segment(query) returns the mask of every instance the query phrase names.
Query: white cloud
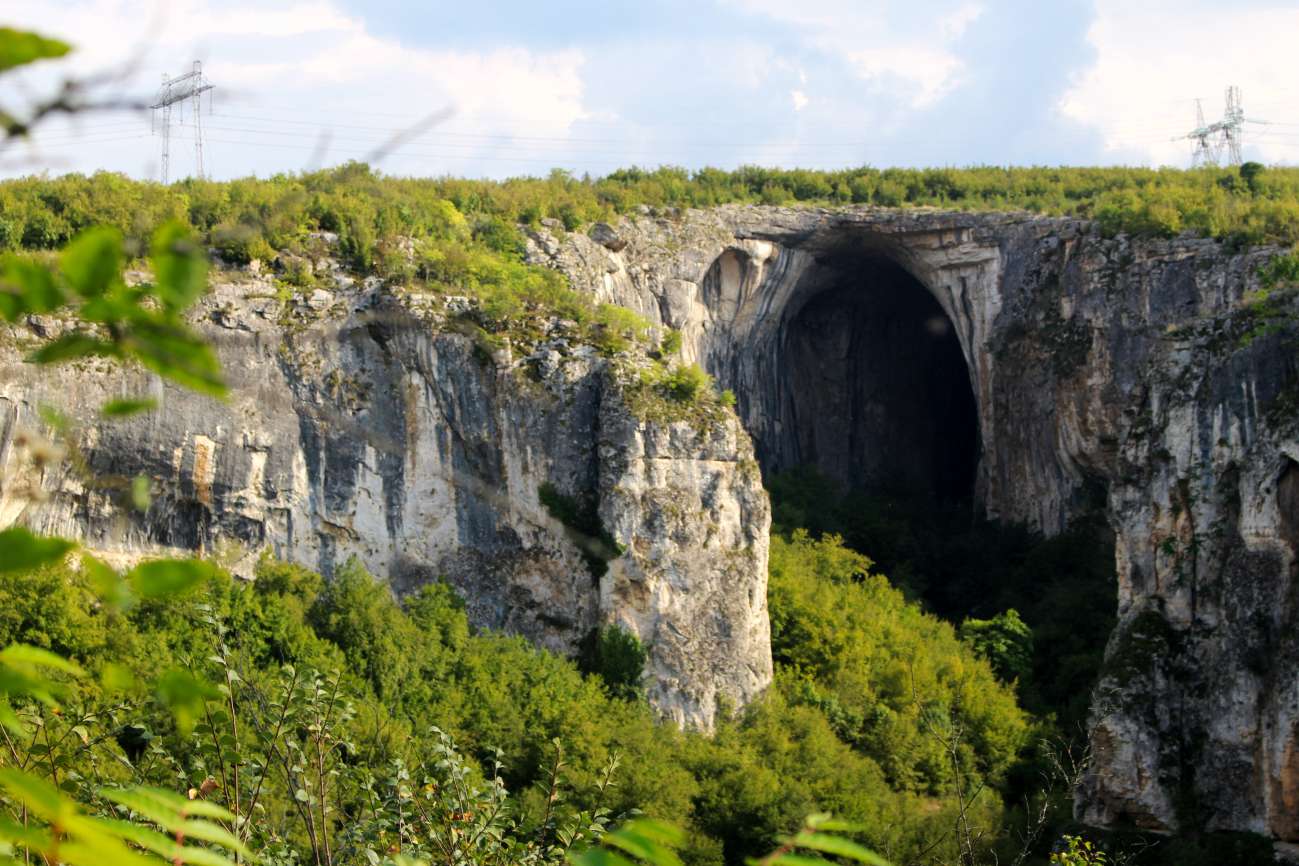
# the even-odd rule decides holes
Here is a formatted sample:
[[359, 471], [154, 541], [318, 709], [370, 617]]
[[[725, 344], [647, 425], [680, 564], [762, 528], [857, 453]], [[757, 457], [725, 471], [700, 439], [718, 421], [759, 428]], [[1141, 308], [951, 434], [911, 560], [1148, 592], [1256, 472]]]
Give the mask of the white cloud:
[[1199, 11], [1168, 2], [1133, 4], [1124, 0], [1099, 0], [1097, 17], [1087, 36], [1098, 54], [1094, 65], [1075, 80], [1058, 105], [1063, 116], [1099, 129], [1108, 152], [1119, 159], [1181, 166], [1190, 162], [1191, 142], [1169, 140], [1193, 128], [1195, 116], [1193, 97], [1204, 97], [1205, 116], [1211, 121], [1222, 115], [1225, 86], [1240, 85], [1247, 116], [1291, 123], [1277, 127], [1246, 126], [1246, 157], [1271, 162], [1299, 162], [1299, 89], [1299, 53], [1294, 51], [1295, 34], [1299, 34], [1299, 9], [1210, 8]]
[[974, 23], [984, 13], [984, 8], [981, 3], [973, 2], [967, 2], [939, 20], [938, 25], [939, 31], [945, 40], [953, 41], [961, 37], [970, 24]]
[[806, 94], [801, 90], [791, 90], [791, 98], [793, 107], [796, 112], [801, 111], [808, 105], [809, 100]]
[[924, 108], [961, 85], [964, 66], [953, 45], [983, 12], [981, 3], [965, 2], [940, 15], [928, 10], [908, 28], [890, 21], [909, 15], [905, 5], [879, 0], [865, 3], [860, 0], [807, 0], [793, 5], [785, 0], [728, 0], [749, 13], [764, 15], [800, 31], [813, 46], [844, 61], [857, 75], [879, 90], [892, 89], [912, 108]]
[[197, 6], [196, 27], [207, 35], [237, 35], [275, 38], [331, 31], [354, 31], [363, 27], [359, 22], [344, 15], [327, 2], [297, 2], [283, 9], [267, 9], [263, 7], [225, 7]]
[[931, 104], [959, 85], [963, 65], [957, 57], [942, 50], [915, 45], [886, 47], [858, 51], [844, 50], [844, 56], [862, 78], [887, 86], [895, 79], [906, 90], [912, 107], [921, 108]]
[[[162, 73], [178, 74], [196, 57], [217, 87], [216, 116], [205, 122], [215, 165], [235, 166], [289, 168], [305, 164], [320, 130], [338, 124], [327, 160], [359, 157], [386, 137], [386, 128], [401, 128], [448, 106], [456, 112], [451, 122], [408, 148], [423, 148], [420, 160], [404, 162], [396, 155], [384, 167], [394, 171], [465, 173], [493, 168], [492, 155], [514, 136], [563, 136], [588, 113], [583, 103], [582, 52], [573, 50], [537, 51], [507, 46], [480, 51], [418, 49], [370, 32], [362, 19], [345, 14], [332, 0], [294, 0], [280, 3], [228, 5], [220, 0], [175, 0], [160, 8], [142, 0], [19, 0], [16, 9], [6, 11], [6, 21], [66, 39], [78, 47], [69, 62], [32, 70], [25, 77], [35, 90], [54, 86], [63, 74], [85, 74], [122, 62], [135, 44], [147, 48], [129, 87], [142, 97], [152, 96]], [[148, 143], [92, 147], [73, 158], [73, 168], [107, 166], [139, 173], [141, 155], [152, 153]], [[130, 165], [109, 158], [115, 149], [129, 155]], [[46, 130], [57, 140], [64, 128]], [[101, 122], [88, 118], [87, 129]]]

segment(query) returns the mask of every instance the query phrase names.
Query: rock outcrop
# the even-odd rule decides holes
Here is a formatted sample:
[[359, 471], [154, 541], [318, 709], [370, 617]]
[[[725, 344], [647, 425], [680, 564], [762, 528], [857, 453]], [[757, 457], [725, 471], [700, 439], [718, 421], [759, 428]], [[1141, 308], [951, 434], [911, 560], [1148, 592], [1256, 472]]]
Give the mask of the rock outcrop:
[[[1279, 249], [1233, 249], [1212, 240], [1105, 238], [1090, 222], [1009, 214], [731, 207], [625, 220], [598, 237], [534, 235], [531, 258], [568, 272], [574, 283], [683, 333], [684, 356], [699, 361], [739, 398], [738, 409], [765, 470], [811, 462], [852, 482], [883, 483], [882, 466], [906, 483], [961, 483], [963, 451], [976, 455], [972, 490], [989, 514], [1056, 532], [1083, 508], [1103, 505], [1117, 537], [1118, 623], [1092, 703], [1093, 767], [1077, 793], [1077, 815], [1090, 824], [1156, 830], [1246, 830], [1299, 841], [1299, 320], [1293, 294], [1259, 295], [1258, 271]], [[907, 462], [908, 447], [931, 463], [949, 452], [951, 465], [926, 474]], [[956, 410], [964, 376], [975, 418], [967, 424]], [[899, 300], [906, 293], [930, 296], [944, 315], [936, 322], [924, 303]], [[951, 332], [964, 363], [954, 365], [939, 345]]]
[[[1212, 240], [1104, 238], [1088, 221], [1009, 214], [733, 206], [637, 217], [562, 236], [553, 225], [531, 234], [529, 258], [567, 273], [575, 286], [682, 332], [682, 359], [698, 361], [738, 396], [737, 416], [706, 425], [638, 421], [614, 362], [564, 342], [561, 325], [529, 358], [513, 358], [444, 328], [446, 302], [365, 291], [317, 292], [284, 312], [249, 286], [222, 284], [203, 309], [235, 389], [226, 405], [90, 368], [35, 373], [8, 347], [0, 360], [0, 464], [11, 479], [24, 458], [14, 439], [44, 401], [78, 409], [83, 424], [105, 397], [151, 390], [164, 411], [84, 435], [81, 445], [95, 477], [148, 473], [161, 491], [147, 515], [133, 518], [107, 491], [72, 478], [36, 478], [51, 499], [23, 515], [36, 528], [86, 537], [100, 547], [271, 550], [326, 570], [354, 555], [401, 590], [442, 575], [464, 592], [476, 624], [510, 629], [567, 652], [593, 627], [619, 621], [648, 643], [651, 698], [675, 719], [707, 726], [720, 696], [744, 702], [771, 679], [765, 600], [767, 506], [757, 473], [809, 463], [852, 483], [970, 491], [990, 515], [1057, 533], [1085, 509], [1104, 508], [1115, 533], [1119, 620], [1092, 704], [1093, 767], [1077, 793], [1077, 815], [1091, 824], [1167, 831], [1233, 829], [1299, 841], [1299, 326], [1292, 292], [1260, 298], [1258, 271], [1278, 249], [1234, 249]], [[589, 547], [542, 504], [541, 486], [593, 510], [617, 550], [598, 579]], [[0, 500], [0, 523], [16, 519], [21, 485], [9, 484]]]
[[[719, 700], [742, 705], [766, 686], [772, 676], [765, 592], [769, 510], [748, 438], [730, 413], [704, 424], [640, 422], [628, 408], [618, 363], [566, 338], [565, 322], [552, 322], [552, 333], [528, 359], [481, 344], [453, 328], [458, 299], [391, 294], [376, 287], [317, 290], [285, 307], [266, 279], [218, 280], [199, 312], [204, 331], [218, 349], [231, 389], [226, 403], [164, 385], [152, 376], [92, 363], [52, 370], [27, 366], [12, 340], [0, 350], [0, 520], [85, 540], [105, 555], [126, 559], [162, 550], [203, 551], [248, 575], [263, 549], [328, 573], [353, 556], [400, 593], [443, 577], [464, 596], [472, 624], [525, 635], [539, 645], [571, 655], [592, 630], [617, 622], [647, 646], [647, 691], [660, 710], [682, 723], [710, 727]], [[42, 404], [69, 413], [84, 466], [67, 460], [61, 473], [33, 466], [29, 458]], [[158, 411], [117, 423], [100, 423], [95, 412], [108, 398], [144, 394], [158, 400]], [[143, 474], [152, 480], [154, 503], [141, 515], [124, 504], [122, 480]], [[609, 541], [561, 521], [590, 509], [597, 511]]]

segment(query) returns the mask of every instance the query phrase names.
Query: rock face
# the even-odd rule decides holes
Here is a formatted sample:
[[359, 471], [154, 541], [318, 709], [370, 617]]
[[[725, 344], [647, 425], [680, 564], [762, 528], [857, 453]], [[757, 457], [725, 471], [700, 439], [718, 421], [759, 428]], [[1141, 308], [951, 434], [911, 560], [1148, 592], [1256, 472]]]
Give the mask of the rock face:
[[[23, 364], [12, 340], [0, 350], [0, 523], [22, 522], [41, 531], [82, 538], [101, 552], [126, 558], [163, 549], [199, 550], [216, 555], [247, 575], [262, 549], [329, 573], [352, 556], [400, 592], [441, 576], [460, 590], [474, 625], [517, 632], [550, 649], [571, 653], [592, 629], [619, 622], [648, 647], [647, 686], [655, 705], [681, 723], [710, 727], [719, 698], [743, 704], [765, 687], [772, 675], [766, 605], [768, 507], [748, 438], [732, 415], [709, 425], [639, 422], [626, 406], [617, 364], [564, 339], [562, 322], [530, 359], [493, 356], [448, 324], [458, 299], [394, 297], [377, 289], [318, 290], [286, 310], [259, 277], [248, 283], [219, 282], [201, 310], [205, 331], [219, 351], [232, 393], [224, 403], [161, 385], [154, 377], [93, 366], [46, 371]], [[38, 408], [47, 403], [72, 414], [88, 472], [39, 470], [29, 464]], [[541, 501], [543, 484], [559, 502], [597, 510], [605, 529], [626, 552], [605, 565], [585, 554], [596, 541], [561, 523]], [[109, 398], [144, 394], [157, 398], [160, 410], [119, 424], [98, 424], [94, 411]], [[146, 514], [132, 513], [112, 479], [150, 476], [156, 495]]]
[[1119, 619], [1091, 711], [1093, 767], [1076, 794], [1077, 815], [1091, 824], [1156, 830], [1243, 830], [1299, 841], [1299, 317], [1292, 292], [1258, 300], [1258, 271], [1279, 249], [1231, 250], [1212, 240], [1104, 238], [1087, 222], [1020, 215], [725, 207], [626, 220], [597, 237], [534, 235], [531, 258], [566, 271], [576, 284], [683, 333], [683, 358], [698, 361], [739, 396], [738, 409], [766, 471], [808, 462], [853, 483], [949, 486], [969, 483], [989, 514], [1057, 532], [1080, 510], [1102, 502], [1116, 535]]
[[[1231, 250], [1211, 240], [1103, 238], [1089, 222], [1011, 214], [736, 207], [639, 217], [560, 237], [552, 226], [531, 235], [529, 258], [567, 273], [574, 285], [682, 333], [682, 358], [698, 361], [738, 395], [738, 417], [703, 426], [640, 422], [629, 409], [616, 365], [555, 336], [527, 359], [488, 358], [424, 301], [363, 291], [315, 293], [286, 314], [246, 286], [222, 285], [204, 309], [235, 389], [225, 406], [89, 368], [37, 374], [7, 348], [0, 364], [0, 468], [54, 496], [21, 515], [30, 524], [129, 552], [162, 546], [213, 550], [237, 540], [248, 553], [263, 547], [327, 570], [352, 554], [402, 589], [443, 574], [465, 593], [476, 624], [510, 629], [564, 651], [599, 624], [619, 621], [648, 643], [651, 698], [675, 719], [707, 726], [720, 696], [744, 702], [771, 680], [764, 588], [768, 508], [757, 473], [811, 463], [850, 483], [972, 493], [990, 515], [1058, 532], [1083, 510], [1103, 506], [1115, 531], [1119, 619], [1092, 709], [1093, 768], [1076, 793], [1077, 815], [1091, 824], [1160, 830], [1247, 830], [1299, 841], [1299, 327], [1292, 293], [1258, 301], [1258, 270], [1278, 249]], [[105, 397], [153, 390], [165, 411], [83, 437], [82, 448], [96, 476], [150, 474], [163, 492], [143, 518], [131, 517], [104, 489], [24, 470], [16, 435], [43, 401], [78, 409], [84, 422]], [[624, 549], [596, 580], [575, 535], [541, 504], [540, 487], [595, 508], [604, 531]], [[0, 497], [0, 524], [19, 517], [23, 484], [10, 482]]]

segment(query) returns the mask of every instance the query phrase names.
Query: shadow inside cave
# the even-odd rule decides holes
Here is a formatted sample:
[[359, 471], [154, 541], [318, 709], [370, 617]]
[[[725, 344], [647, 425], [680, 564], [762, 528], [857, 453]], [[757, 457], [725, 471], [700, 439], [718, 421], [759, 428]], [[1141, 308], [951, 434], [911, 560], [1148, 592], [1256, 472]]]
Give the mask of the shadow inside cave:
[[803, 305], [791, 311], [783, 332], [780, 372], [786, 435], [793, 438], [780, 450], [792, 465], [812, 466], [844, 487], [874, 493], [900, 493], [943, 501], [968, 500], [972, 496], [980, 451], [977, 407], [965, 358], [953, 324], [929, 290], [898, 263], [879, 255], [828, 254], [811, 277]]

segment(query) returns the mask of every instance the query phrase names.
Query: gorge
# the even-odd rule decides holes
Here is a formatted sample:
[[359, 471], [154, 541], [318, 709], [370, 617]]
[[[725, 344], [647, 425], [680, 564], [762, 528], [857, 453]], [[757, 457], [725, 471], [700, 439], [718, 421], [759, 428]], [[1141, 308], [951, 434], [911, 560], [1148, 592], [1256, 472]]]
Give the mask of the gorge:
[[[734, 416], [644, 419], [634, 410], [635, 369], [571, 340], [559, 321], [526, 358], [455, 329], [456, 300], [346, 277], [283, 306], [263, 276], [245, 272], [218, 279], [200, 314], [229, 376], [233, 398], [220, 404], [170, 388], [143, 374], [109, 378], [97, 361], [51, 374], [24, 365], [15, 347], [0, 348], [0, 465], [50, 494], [27, 518], [33, 529], [76, 536], [122, 557], [170, 547], [225, 555], [239, 572], [263, 549], [326, 571], [353, 555], [403, 589], [444, 576], [464, 595], [474, 624], [517, 632], [544, 646], [570, 653], [593, 628], [617, 622], [647, 644], [649, 699], [679, 723], [710, 727], [720, 702], [750, 700], [772, 680], [765, 592], [769, 509], [760, 474], [810, 464], [846, 484], [972, 498], [991, 517], [1057, 534], [1101, 493], [1115, 539], [1119, 621], [1091, 707], [1093, 766], [1076, 793], [1077, 816], [1093, 826], [1247, 831], [1299, 842], [1299, 443], [1294, 320], [1258, 303], [1259, 271], [1278, 248], [1231, 249], [1216, 240], [1107, 238], [1089, 221], [1007, 213], [739, 206], [641, 214], [582, 233], [548, 226], [529, 232], [528, 260], [564, 272], [574, 287], [682, 334], [681, 353], [738, 395]], [[145, 515], [125, 513], [105, 491], [28, 467], [20, 440], [45, 403], [61, 404], [86, 431], [80, 449], [96, 475], [150, 475], [162, 491]], [[96, 433], [91, 407], [124, 393], [151, 393], [167, 410]], [[591, 558], [591, 540], [547, 507], [544, 489], [593, 512], [615, 547]], [[0, 493], [0, 522], [18, 510], [14, 483]]]

